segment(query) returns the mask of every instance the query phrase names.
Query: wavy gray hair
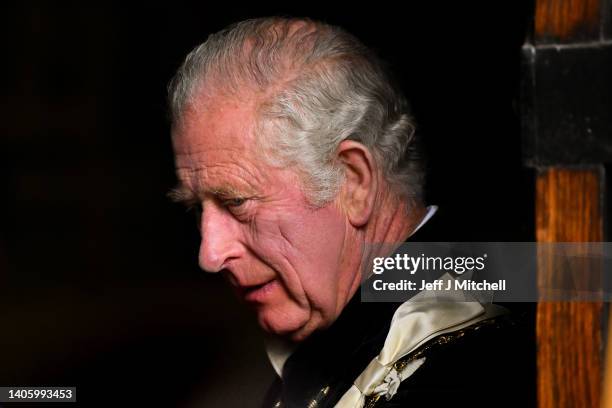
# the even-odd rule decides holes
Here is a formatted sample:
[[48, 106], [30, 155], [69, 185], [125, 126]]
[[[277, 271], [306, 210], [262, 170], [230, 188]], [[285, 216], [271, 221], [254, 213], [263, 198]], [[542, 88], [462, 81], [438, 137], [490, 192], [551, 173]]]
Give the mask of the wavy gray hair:
[[257, 133], [267, 157], [277, 164], [294, 166], [301, 176], [310, 201], [315, 205], [322, 205], [332, 200], [343, 180], [343, 168], [335, 159], [335, 153], [342, 140], [352, 140], [362, 143], [371, 151], [393, 191], [409, 201], [421, 200], [424, 180], [424, 165], [415, 137], [415, 130], [407, 102], [397, 87], [393, 86], [382, 61], [351, 34], [337, 27], [307, 19], [272, 17], [242, 21], [212, 35], [188, 55], [169, 85], [169, 102], [174, 127], [180, 122], [186, 106], [196, 102], [199, 97], [217, 92], [232, 96], [252, 90], [262, 97], [258, 109]]

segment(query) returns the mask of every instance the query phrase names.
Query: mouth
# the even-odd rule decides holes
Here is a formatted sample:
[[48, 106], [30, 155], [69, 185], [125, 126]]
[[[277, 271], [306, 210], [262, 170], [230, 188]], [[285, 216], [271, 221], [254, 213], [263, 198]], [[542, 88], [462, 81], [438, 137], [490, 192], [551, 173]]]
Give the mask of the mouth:
[[240, 290], [243, 297], [247, 302], [262, 303], [271, 293], [278, 284], [278, 282], [276, 279], [272, 279], [261, 284], [241, 287]]

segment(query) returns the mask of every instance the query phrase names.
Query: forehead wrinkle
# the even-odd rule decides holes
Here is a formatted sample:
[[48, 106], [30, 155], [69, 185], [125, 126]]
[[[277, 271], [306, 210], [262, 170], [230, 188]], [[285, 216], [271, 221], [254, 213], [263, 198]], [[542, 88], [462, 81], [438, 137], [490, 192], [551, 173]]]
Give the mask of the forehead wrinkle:
[[220, 149], [229, 149], [215, 146], [215, 140], [223, 143], [229, 141], [247, 146], [255, 140], [254, 127], [258, 119], [258, 108], [260, 101], [256, 94], [252, 92], [242, 92], [234, 97], [226, 97], [219, 95], [200, 95], [190, 105], [190, 109], [184, 113], [181, 126], [175, 127], [172, 133], [173, 138], [179, 138], [185, 134], [192, 134], [197, 140], [192, 140], [193, 146], [206, 146], [208, 150]]
[[179, 179], [188, 184], [188, 188], [192, 191], [199, 197], [209, 194], [220, 196], [240, 196], [257, 194], [263, 184], [257, 177], [245, 177], [245, 173], [249, 176], [253, 174], [240, 167], [239, 169], [232, 168], [235, 166], [227, 167], [217, 165], [208, 167], [202, 166], [195, 168], [186, 168], [178, 169]]
[[[236, 148], [231, 148], [208, 147], [198, 150], [193, 150], [183, 153], [176, 153], [177, 160], [176, 165], [177, 172], [179, 170], [197, 171], [201, 169], [212, 169], [216, 167], [233, 168], [239, 169], [233, 174], [239, 177], [239, 173], [245, 173], [257, 183], [262, 184], [266, 182], [265, 177], [265, 173], [259, 171], [259, 168], [266, 165], [262, 159], [257, 160], [244, 149]], [[224, 152], [224, 157], [211, 163], [213, 153]]]
[[263, 159], [257, 157], [253, 149], [257, 141], [253, 129], [254, 111], [253, 97], [237, 99], [202, 98], [194, 102], [191, 110], [185, 116], [185, 121], [181, 127], [173, 131], [173, 140], [177, 175], [195, 191], [204, 194], [252, 194], [264, 191], [265, 187], [270, 185], [268, 172]]

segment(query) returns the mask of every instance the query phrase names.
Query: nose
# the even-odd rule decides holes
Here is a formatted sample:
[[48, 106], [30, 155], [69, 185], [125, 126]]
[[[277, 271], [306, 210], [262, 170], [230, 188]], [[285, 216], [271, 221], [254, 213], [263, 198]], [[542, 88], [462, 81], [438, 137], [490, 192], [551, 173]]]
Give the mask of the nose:
[[200, 224], [201, 242], [199, 252], [199, 265], [205, 272], [218, 272], [225, 268], [230, 260], [239, 257], [241, 245], [238, 239], [239, 233], [237, 226], [225, 209], [216, 203], [210, 202], [205, 205], [201, 217]]

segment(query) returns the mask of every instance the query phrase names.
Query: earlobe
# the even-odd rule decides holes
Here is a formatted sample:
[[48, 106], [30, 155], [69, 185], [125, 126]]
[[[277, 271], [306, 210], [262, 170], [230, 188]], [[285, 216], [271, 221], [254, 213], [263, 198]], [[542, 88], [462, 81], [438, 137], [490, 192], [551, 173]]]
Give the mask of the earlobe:
[[350, 223], [355, 227], [361, 227], [367, 224], [373, 212], [378, 185], [375, 162], [372, 154], [367, 147], [358, 142], [350, 140], [346, 140], [340, 143], [337, 152], [337, 158], [344, 165], [345, 177], [340, 198], [341, 204], [347, 215]]

